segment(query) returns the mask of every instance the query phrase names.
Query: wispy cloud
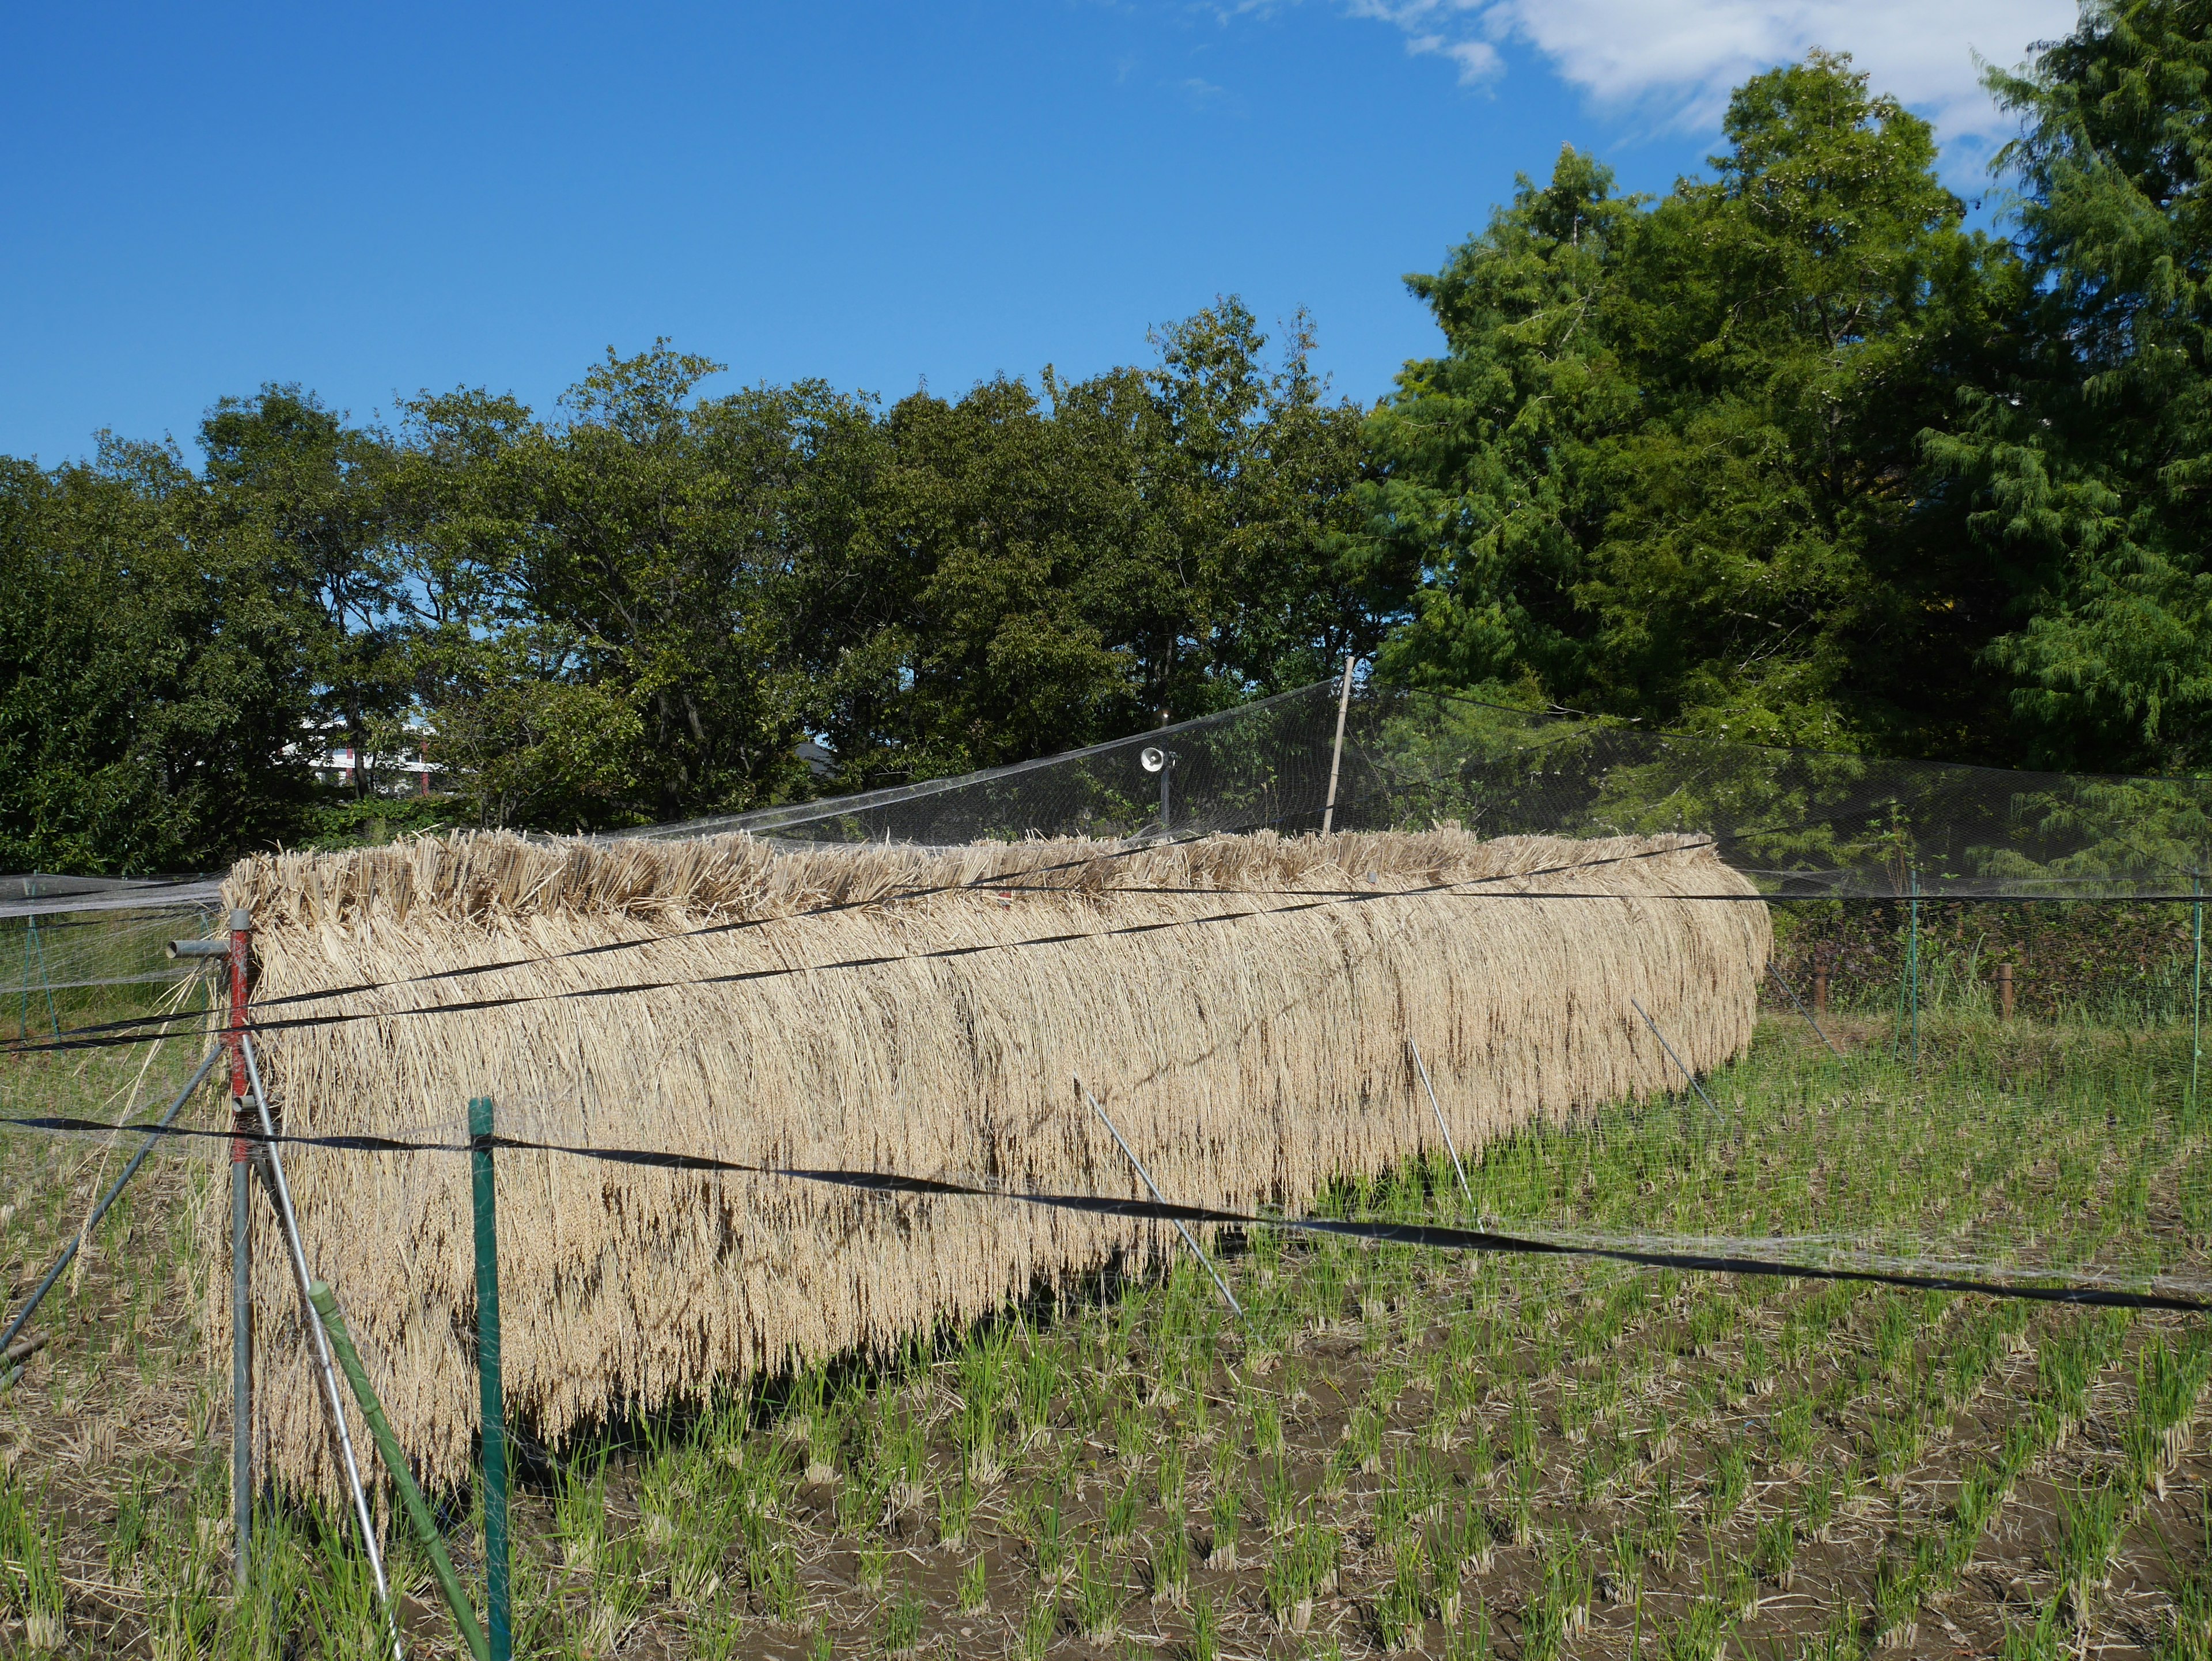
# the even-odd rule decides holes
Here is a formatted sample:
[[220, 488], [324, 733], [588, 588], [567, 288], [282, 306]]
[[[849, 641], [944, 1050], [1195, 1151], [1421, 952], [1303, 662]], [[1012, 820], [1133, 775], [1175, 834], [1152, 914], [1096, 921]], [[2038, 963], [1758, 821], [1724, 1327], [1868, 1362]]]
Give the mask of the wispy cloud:
[[1820, 46], [1850, 52], [1876, 86], [1935, 119], [1947, 137], [1990, 137], [2006, 125], [1981, 88], [1976, 58], [2008, 66], [2024, 58], [2034, 43], [2065, 33], [2076, 21], [2075, 0], [1342, 0], [1348, 14], [1396, 27], [1413, 53], [1442, 56], [1458, 64], [1462, 84], [1491, 80], [1505, 67], [1498, 48], [1509, 41], [1531, 46], [1595, 104], [1667, 127], [1691, 131], [1713, 126], [1732, 87], [1753, 74]]

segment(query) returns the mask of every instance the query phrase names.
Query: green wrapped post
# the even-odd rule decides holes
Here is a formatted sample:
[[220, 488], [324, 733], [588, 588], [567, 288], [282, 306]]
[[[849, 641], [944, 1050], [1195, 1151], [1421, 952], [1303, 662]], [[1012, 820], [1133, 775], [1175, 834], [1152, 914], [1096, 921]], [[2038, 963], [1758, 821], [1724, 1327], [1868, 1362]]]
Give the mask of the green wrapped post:
[[1920, 1019], [1918, 970], [1918, 946], [1920, 904], [1917, 868], [1911, 874], [1910, 929], [1908, 958], [1910, 995], [1911, 1062], [1913, 1077], [1918, 1077], [1920, 1049], [1919, 1037]]
[[2202, 999], [2203, 960], [2202, 876], [2192, 873], [2194, 963], [2192, 994], [2192, 1050], [2191, 1077], [2188, 1102], [2192, 1120], [2197, 1108], [2199, 1071], [2202, 1054]]
[[502, 1402], [493, 1136], [493, 1102], [482, 1097], [469, 1103], [473, 1187], [474, 1233], [483, 1476], [487, 1602], [490, 1661], [511, 1661], [512, 1647], [509, 1579], [508, 1489]]
[[422, 1547], [474, 1661], [489, 1661], [484, 1635], [448, 1557], [424, 1499], [413, 1479], [350, 1337], [328, 1284], [316, 1280], [308, 1287], [308, 1299], [320, 1317], [336, 1357], [356, 1396], [379, 1451], [398, 1493], [416, 1539]]

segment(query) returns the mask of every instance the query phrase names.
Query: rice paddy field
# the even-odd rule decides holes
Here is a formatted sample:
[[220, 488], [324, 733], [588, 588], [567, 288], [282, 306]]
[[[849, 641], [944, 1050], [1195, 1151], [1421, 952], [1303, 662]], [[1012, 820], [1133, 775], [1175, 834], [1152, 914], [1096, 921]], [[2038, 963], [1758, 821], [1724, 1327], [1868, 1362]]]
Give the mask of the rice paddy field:
[[[2212, 1345], [2205, 1319], [1793, 1277], [1692, 1274], [1577, 1258], [1444, 1253], [1258, 1231], [1211, 1242], [1243, 1319], [1189, 1260], [1133, 1264], [896, 1350], [733, 1384], [702, 1407], [609, 1419], [547, 1448], [523, 1435], [514, 1567], [518, 1654], [534, 1656], [1486, 1657], [1782, 1661], [1894, 1656], [2212, 1656], [2212, 1451], [2201, 1433]], [[2212, 1150], [2189, 1097], [2189, 1025], [2114, 1009], [2005, 1022], [1964, 995], [1930, 1000], [1913, 1050], [1886, 1010], [1837, 1013], [1826, 1046], [1788, 1007], [1763, 1014], [1747, 1056], [1705, 1080], [1707, 1095], [1658, 1095], [1474, 1150], [1463, 1189], [1441, 1155], [1329, 1191], [1327, 1211], [1650, 1241], [1723, 1238], [1798, 1255], [2104, 1269], [2203, 1286], [2212, 1239]], [[206, 1276], [226, 1271], [192, 1237], [213, 1164], [155, 1159], [33, 1324], [47, 1341], [0, 1402], [0, 1642], [15, 1650], [162, 1657], [389, 1654], [344, 1518], [279, 1493], [264, 1496], [252, 1585], [229, 1583], [227, 1402], [200, 1360]], [[17, 1302], [128, 1150], [15, 1135], [0, 1141], [0, 1270]], [[196, 1060], [182, 1039], [166, 1050], [7, 1060], [0, 1111], [123, 1113]], [[414, 1654], [463, 1654], [420, 1557], [395, 1526], [389, 1541]], [[444, 1495], [446, 1543], [473, 1588], [481, 1583], [480, 1521], [459, 1491]]]

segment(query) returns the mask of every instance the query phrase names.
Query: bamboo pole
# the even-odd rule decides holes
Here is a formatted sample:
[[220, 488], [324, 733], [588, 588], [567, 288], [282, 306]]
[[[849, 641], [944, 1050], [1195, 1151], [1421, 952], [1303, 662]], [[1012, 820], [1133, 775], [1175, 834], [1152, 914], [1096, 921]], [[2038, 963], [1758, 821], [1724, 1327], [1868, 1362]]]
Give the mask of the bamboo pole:
[[1340, 688], [1331, 767], [1322, 833], [1324, 837], [1331, 834], [1337, 794], [1342, 751], [1355, 657], [1348, 654], [1346, 657]]
[[469, 1127], [471, 1143], [472, 1195], [484, 1499], [487, 1612], [490, 1661], [511, 1661], [512, 1649], [509, 1578], [508, 1482], [503, 1417], [494, 1158], [492, 1149], [494, 1104], [487, 1097], [469, 1103]]
[[328, 1332], [339, 1364], [352, 1387], [380, 1454], [397, 1489], [418, 1542], [422, 1545], [461, 1635], [475, 1661], [489, 1661], [485, 1637], [453, 1567], [420, 1489], [413, 1479], [379, 1400], [368, 1379], [330, 1287], [319, 1280], [309, 1286], [309, 1299]]

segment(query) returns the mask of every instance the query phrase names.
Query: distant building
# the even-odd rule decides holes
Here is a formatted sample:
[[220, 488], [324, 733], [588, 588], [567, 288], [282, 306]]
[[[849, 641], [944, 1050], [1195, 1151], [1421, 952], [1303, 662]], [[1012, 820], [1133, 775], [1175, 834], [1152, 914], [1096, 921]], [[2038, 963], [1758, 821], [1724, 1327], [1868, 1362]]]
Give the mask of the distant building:
[[312, 739], [301, 749], [313, 746], [312, 769], [319, 782], [349, 789], [355, 786], [358, 770], [366, 763], [380, 794], [427, 797], [434, 793], [433, 777], [442, 779], [446, 769], [429, 759], [433, 733], [427, 722], [413, 718], [405, 722], [406, 738], [400, 748], [362, 757], [347, 743], [343, 727], [304, 724]]

